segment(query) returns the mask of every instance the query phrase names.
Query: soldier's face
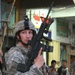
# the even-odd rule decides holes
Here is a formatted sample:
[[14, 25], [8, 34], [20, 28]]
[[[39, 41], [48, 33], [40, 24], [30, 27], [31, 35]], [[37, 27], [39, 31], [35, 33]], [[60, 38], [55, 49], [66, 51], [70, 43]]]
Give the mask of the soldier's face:
[[31, 30], [24, 30], [20, 32], [20, 36], [23, 43], [27, 44], [29, 40], [31, 40], [33, 36], [33, 31]]

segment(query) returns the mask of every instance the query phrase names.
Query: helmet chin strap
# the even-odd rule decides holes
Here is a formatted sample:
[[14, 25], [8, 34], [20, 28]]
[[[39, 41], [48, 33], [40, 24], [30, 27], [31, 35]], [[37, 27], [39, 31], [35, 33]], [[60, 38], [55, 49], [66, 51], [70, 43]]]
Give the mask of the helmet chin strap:
[[28, 42], [27, 44], [25, 43], [21, 40], [20, 41], [24, 46], [28, 46]]
[[28, 43], [24, 43], [21, 39], [20, 34], [19, 37], [18, 41], [22, 43], [24, 46], [28, 46]]

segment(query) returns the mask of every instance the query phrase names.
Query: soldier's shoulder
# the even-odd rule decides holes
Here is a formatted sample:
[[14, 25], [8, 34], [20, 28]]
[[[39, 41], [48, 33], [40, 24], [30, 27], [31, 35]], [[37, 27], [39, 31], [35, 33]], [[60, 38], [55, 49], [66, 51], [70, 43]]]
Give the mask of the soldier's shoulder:
[[14, 61], [18, 63], [19, 62], [21, 61], [23, 57], [22, 53], [17, 50], [19, 48], [13, 47], [11, 48], [10, 49], [7, 53], [6, 52], [5, 58], [8, 63], [10, 62], [11, 63]]
[[8, 52], [9, 55], [16, 55], [16, 56], [20, 54], [21, 54], [20, 49], [19, 48], [15, 46], [16, 47], [11, 47]]
[[18, 50], [20, 49], [16, 46], [12, 47], [9, 49], [9, 51], [14, 50]]

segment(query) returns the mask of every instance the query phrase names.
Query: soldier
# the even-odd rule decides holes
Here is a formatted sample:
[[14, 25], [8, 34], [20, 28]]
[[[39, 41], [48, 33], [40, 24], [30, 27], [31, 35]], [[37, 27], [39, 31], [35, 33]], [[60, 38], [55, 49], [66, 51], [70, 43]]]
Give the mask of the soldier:
[[42, 48], [40, 48], [38, 55], [34, 60], [33, 64], [30, 68], [29, 71], [27, 71], [23, 73], [21, 71], [17, 71], [17, 67], [19, 63], [25, 64], [25, 63], [28, 59], [27, 54], [30, 49], [30, 47], [28, 45], [28, 41], [32, 39], [32, 37], [36, 34], [33, 23], [29, 20], [24, 20], [20, 21], [15, 25], [14, 34], [16, 38], [17, 42], [16, 46], [11, 48], [10, 49], [5, 55], [5, 59], [7, 70], [8, 75], [43, 75], [42, 71], [41, 70], [42, 65], [43, 67], [44, 61], [44, 60], [41, 54], [42, 50]]

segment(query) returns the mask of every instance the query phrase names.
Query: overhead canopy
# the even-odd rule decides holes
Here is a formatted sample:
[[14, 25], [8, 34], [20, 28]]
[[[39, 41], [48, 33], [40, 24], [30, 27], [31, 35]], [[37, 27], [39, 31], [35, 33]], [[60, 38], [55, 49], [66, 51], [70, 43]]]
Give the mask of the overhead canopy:
[[62, 7], [60, 8], [53, 8], [52, 11], [52, 16], [53, 18], [64, 17], [71, 17], [75, 16], [75, 7]]
[[21, 0], [22, 4], [23, 7], [30, 8], [34, 8], [32, 7], [36, 8], [45, 7], [49, 7], [52, 2], [54, 2], [54, 6], [62, 6], [73, 5], [73, 3], [74, 5], [73, 0], [33, 0], [31, 3], [31, 0], [26, 0], [28, 1], [24, 0]]
[[[54, 6], [61, 6], [74, 5], [73, 0], [32, 0], [34, 1], [28, 0], [20, 0], [21, 5], [22, 7], [29, 8], [36, 8], [45, 7], [49, 7], [52, 1], [53, 3], [54, 1]], [[12, 0], [2, 0], [9, 3], [12, 3], [14, 1]], [[16, 4], [17, 3], [19, 0], [16, 0]]]

